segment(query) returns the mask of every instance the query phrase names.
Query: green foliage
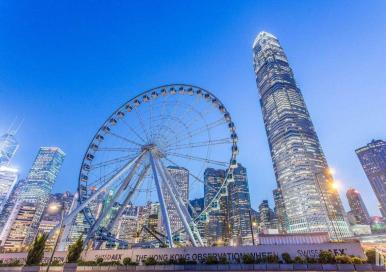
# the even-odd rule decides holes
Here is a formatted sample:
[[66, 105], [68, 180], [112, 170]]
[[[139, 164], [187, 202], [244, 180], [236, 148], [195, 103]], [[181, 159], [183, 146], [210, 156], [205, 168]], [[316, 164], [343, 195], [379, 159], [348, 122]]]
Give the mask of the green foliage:
[[46, 241], [48, 237], [48, 234], [41, 234], [39, 233], [36, 237], [33, 243], [28, 252], [26, 263], [27, 266], [35, 266], [39, 265], [43, 258], [44, 254], [44, 250]]
[[204, 259], [205, 264], [211, 265], [212, 264], [218, 264], [218, 261], [216, 257], [211, 255]]
[[290, 254], [286, 252], [281, 255], [281, 256], [284, 262], [288, 264], [289, 264], [293, 263], [293, 259], [292, 261]]
[[251, 254], [243, 254], [242, 257], [242, 262], [245, 264], [253, 264], [255, 261], [255, 259], [253, 255]]
[[182, 257], [177, 260], [177, 264], [182, 265], [186, 264], [187, 261], [186, 258]]
[[335, 259], [336, 263], [341, 264], [351, 264], [352, 262], [352, 258], [350, 256], [346, 255], [338, 255], [334, 257], [336, 258]]
[[76, 241], [76, 242], [68, 247], [67, 262], [68, 263], [76, 263], [79, 259], [83, 249], [83, 238], [81, 235]]
[[144, 264], [147, 265], [156, 265], [157, 263], [157, 262], [154, 257], [149, 257], [145, 259]]
[[14, 260], [8, 263], [3, 263], [1, 260], [0, 267], [11, 267], [22, 266], [21, 262], [19, 261], [21, 260]]
[[375, 264], [376, 258], [376, 254], [375, 249], [370, 249], [372, 250], [367, 250], [365, 253], [367, 258], [367, 262], [371, 264]]
[[96, 260], [97, 265], [99, 265], [103, 263], [104, 259], [100, 257], [99, 256]]
[[279, 259], [277, 255], [269, 255], [268, 257], [267, 255], [266, 261], [267, 263], [271, 263], [275, 264], [279, 263]]
[[318, 260], [315, 258], [310, 257], [306, 257], [306, 263], [312, 264], [317, 263], [318, 263]]
[[331, 264], [335, 263], [335, 257], [332, 252], [328, 251], [321, 250], [319, 254], [319, 262], [323, 264]]
[[122, 262], [123, 262], [123, 265], [131, 265], [134, 263], [131, 262], [131, 258], [129, 257], [125, 257]]
[[358, 257], [355, 257], [355, 256], [351, 258], [353, 264], [363, 264], [365, 261], [362, 259]]
[[219, 264], [228, 264], [229, 263], [227, 257], [225, 256], [221, 256], [219, 259]]
[[95, 266], [98, 264], [94, 261], [88, 261], [78, 260], [77, 264], [79, 265], [77, 266]]
[[305, 260], [300, 256], [296, 256], [294, 259], [294, 263], [299, 264], [304, 264], [305, 262]]

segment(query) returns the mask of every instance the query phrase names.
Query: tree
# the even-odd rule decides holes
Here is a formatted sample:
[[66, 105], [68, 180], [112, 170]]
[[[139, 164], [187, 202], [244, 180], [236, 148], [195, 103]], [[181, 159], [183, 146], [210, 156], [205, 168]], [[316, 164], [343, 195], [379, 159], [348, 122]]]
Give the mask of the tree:
[[79, 259], [83, 249], [83, 236], [80, 236], [76, 241], [75, 243], [69, 246], [68, 250], [67, 259], [67, 263], [76, 263]]
[[319, 262], [323, 264], [331, 264], [335, 262], [335, 258], [333, 254], [329, 251], [322, 250], [321, 252], [320, 250], [319, 257]]
[[97, 266], [98, 265], [99, 265], [103, 263], [104, 259], [100, 257], [96, 259]]
[[33, 243], [28, 252], [26, 263], [26, 265], [30, 266], [39, 265], [43, 259], [44, 253], [45, 244], [48, 237], [48, 234], [43, 234], [39, 233], [36, 237]]
[[282, 255], [281, 255], [284, 262], [288, 264], [294, 263], [293, 262], [289, 253], [285, 252], [286, 253], [282, 253]]

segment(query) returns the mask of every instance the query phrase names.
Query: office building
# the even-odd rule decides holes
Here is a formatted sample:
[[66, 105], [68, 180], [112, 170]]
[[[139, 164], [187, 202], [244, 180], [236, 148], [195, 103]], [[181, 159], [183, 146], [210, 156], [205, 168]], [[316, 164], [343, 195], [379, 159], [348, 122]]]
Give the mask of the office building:
[[227, 197], [221, 197], [219, 201], [212, 201], [219, 190], [224, 183], [225, 171], [220, 169], [207, 168], [204, 172], [204, 199], [205, 207], [211, 205], [211, 209], [208, 215], [208, 219], [205, 228], [205, 236], [208, 246], [217, 245], [223, 245], [228, 243], [228, 221], [227, 223], [228, 212]]
[[230, 245], [252, 245], [251, 220], [251, 208], [249, 190], [246, 168], [239, 164], [238, 164], [237, 168], [235, 168], [233, 173], [234, 181], [228, 184], [228, 215], [229, 233]]
[[367, 145], [356, 150], [356, 153], [367, 177], [379, 202], [381, 209], [380, 209], [383, 217], [386, 217], [386, 142], [382, 140], [373, 140]]
[[0, 137], [0, 166], [8, 166], [10, 162], [10, 161], [15, 154], [19, 146], [18, 142], [15, 138], [14, 133], [8, 132], [6, 133]]
[[278, 225], [279, 233], [284, 234], [287, 232], [287, 226], [288, 222], [287, 221], [287, 217], [285, 209], [284, 202], [281, 191], [279, 188], [273, 190], [273, 197], [275, 205], [274, 210], [274, 212], [278, 221]]
[[356, 224], [367, 225], [371, 224], [370, 216], [366, 207], [359, 192], [355, 189], [351, 188], [347, 190], [346, 194], [348, 201], [350, 207], [353, 215], [354, 215], [356, 222]]
[[338, 193], [333, 185], [334, 181], [332, 177], [300, 89], [297, 86], [293, 73], [286, 56], [277, 38], [266, 32], [261, 32], [256, 38], [253, 45], [254, 70], [256, 75], [256, 81], [261, 99], [260, 103], [267, 135], [277, 183], [282, 195], [287, 218], [287, 229], [288, 233], [321, 232], [328, 232], [332, 239], [338, 240], [351, 236], [345, 217], [345, 213]]

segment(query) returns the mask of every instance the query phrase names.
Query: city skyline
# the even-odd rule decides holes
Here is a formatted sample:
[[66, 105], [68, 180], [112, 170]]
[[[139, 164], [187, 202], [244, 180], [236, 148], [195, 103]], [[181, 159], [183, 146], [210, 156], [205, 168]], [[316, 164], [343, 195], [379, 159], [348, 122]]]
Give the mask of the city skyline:
[[[315, 94], [323, 88], [316, 85], [321, 83], [319, 77], [308, 77], [314, 72], [307, 72], [306, 67], [309, 62], [305, 61], [304, 67], [301, 62], [314, 51], [305, 49], [305, 53], [298, 52], [315, 44], [310, 42], [311, 32], [306, 33], [306, 42], [299, 43], [294, 41], [301, 31], [295, 28], [291, 33], [284, 34], [287, 28], [280, 29], [280, 24], [272, 26], [259, 24], [247, 28], [247, 32], [243, 32], [242, 47], [248, 47], [246, 52], [242, 52], [242, 57], [249, 54], [249, 58], [243, 58], [242, 70], [247, 71], [249, 79], [240, 85], [240, 90], [246, 86], [248, 98], [237, 102], [240, 106], [231, 102], [236, 96], [230, 95], [231, 89], [238, 88], [239, 79], [231, 77], [225, 82], [230, 85], [226, 87], [217, 80], [209, 80], [205, 76], [200, 78], [200, 73], [186, 79], [186, 75], [174, 72], [162, 79], [163, 72], [156, 76], [153, 85], [143, 78], [139, 79], [138, 83], [127, 74], [128, 81], [124, 81], [122, 75], [118, 76], [118, 82], [114, 84], [108, 81], [102, 81], [103, 88], [113, 90], [117, 97], [113, 99], [102, 93], [100, 88], [91, 92], [90, 100], [84, 105], [78, 101], [86, 102], [80, 97], [79, 101], [67, 98], [65, 93], [60, 95], [67, 104], [68, 111], [56, 112], [49, 105], [41, 107], [37, 102], [37, 106], [42, 112], [25, 110], [26, 120], [17, 135], [21, 147], [13, 162], [21, 172], [20, 178], [24, 178], [33, 159], [33, 155], [40, 146], [51, 145], [59, 146], [66, 151], [68, 158], [60, 175], [54, 191], [61, 192], [66, 190], [75, 191], [77, 184], [77, 177], [81, 162], [81, 158], [92, 135], [99, 124], [113, 108], [132, 97], [136, 92], [155, 86], [159, 80], [172, 80], [173, 76], [179, 79], [202, 85], [209, 88], [222, 99], [235, 117], [235, 124], [239, 130], [240, 140], [240, 161], [248, 170], [253, 209], [262, 199], [269, 199], [273, 203], [271, 193], [276, 185], [269, 155], [268, 147], [259, 110], [256, 106], [257, 97], [253, 78], [253, 73], [250, 68], [250, 48], [255, 35], [262, 29], [272, 30], [281, 40], [288, 52], [289, 62], [293, 65], [305, 96], [306, 101], [330, 165], [336, 169], [337, 178], [342, 180], [341, 197], [348, 187], [355, 187], [361, 192], [368, 207], [371, 215], [380, 214], [374, 202], [375, 198], [368, 181], [355, 155], [355, 149], [365, 145], [373, 139], [385, 139], [385, 132], [380, 129], [383, 121], [375, 116], [371, 127], [359, 122], [363, 131], [359, 136], [348, 133], [350, 126], [342, 134], [331, 116], [342, 114], [339, 110], [325, 115], [319, 114], [326, 107], [336, 107], [338, 103], [344, 103], [345, 107], [351, 107], [347, 101], [338, 100], [341, 95], [337, 95], [337, 101], [329, 101]], [[1, 132], [5, 132], [14, 116], [22, 115], [26, 104], [31, 98], [29, 91], [36, 92], [40, 86], [46, 90], [36, 96], [40, 98], [43, 96], [52, 101], [52, 105], [60, 105], [56, 97], [47, 90], [56, 86], [61, 90], [72, 86], [58, 86], [59, 81], [49, 80], [47, 86], [38, 81], [32, 82], [22, 75], [22, 81], [26, 88], [22, 91], [20, 86], [13, 81], [12, 68], [5, 78], [1, 83], [0, 98], [10, 97], [13, 102], [3, 108], [0, 123]], [[215, 36], [205, 38], [206, 41], [214, 41], [218, 37], [222, 38], [221, 45], [226, 43], [225, 37], [230, 38], [230, 29], [226, 28], [228, 36], [212, 30]], [[336, 53], [328, 47], [327, 53], [322, 51], [324, 45], [328, 45], [327, 40], [322, 39], [317, 51], [323, 56]], [[249, 125], [243, 120], [243, 103], [248, 109], [248, 114], [246, 118], [253, 128], [254, 136], [248, 136]], [[342, 122], [358, 118], [358, 113], [351, 112], [338, 118]], [[86, 87], [88, 83], [90, 89], [95, 87], [91, 82], [96, 79], [89, 78], [83, 82], [76, 89]], [[75, 118], [69, 117], [69, 123], [62, 122], [72, 113], [84, 121], [72, 123]], [[267, 183], [269, 188], [257, 195], [256, 187]], [[381, 96], [378, 100], [382, 102], [382, 95], [374, 91], [377, 85], [371, 85], [372, 96]], [[313, 67], [317, 71], [327, 64], [318, 56], [319, 68]], [[340, 89], [340, 85], [335, 85], [335, 89], [327, 90], [327, 96]], [[236, 11], [251, 16], [244, 7]], [[374, 107], [373, 111], [381, 115], [384, 110]], [[51, 109], [53, 117], [43, 117]], [[366, 111], [357, 107], [357, 111], [365, 115]], [[341, 143], [343, 147], [338, 148], [339, 155], [334, 149]], [[213, 54], [213, 48], [208, 47], [208, 54]], [[332, 73], [323, 68], [323, 75]], [[4, 64], [1, 69], [9, 68], [9, 64]], [[194, 62], [191, 67], [197, 67], [198, 62]], [[198, 48], [192, 47], [189, 52], [193, 52]], [[337, 134], [342, 140], [333, 139]], [[385, 40], [380, 40], [380, 49]], [[206, 50], [205, 46], [201, 45], [200, 50]], [[352, 107], [357, 104], [351, 99]], [[379, 128], [374, 127], [377, 119]], [[97, 101], [107, 101], [105, 105]], [[366, 114], [362, 119], [370, 119]], [[358, 49], [365, 46], [359, 43]], [[70, 73], [70, 78], [75, 79], [74, 75]], [[253, 152], [248, 151], [252, 144]], [[79, 131], [86, 131], [81, 133], [82, 137], [79, 137]], [[345, 201], [346, 212], [349, 209]], [[381, 70], [381, 63], [376, 68]], [[90, 121], [92, 115], [96, 120]], [[89, 114], [81, 113], [90, 110]], [[70, 135], [69, 131], [73, 131], [74, 135]], [[335, 5], [337, 10], [342, 7]], [[19, 97], [22, 93], [26, 98]], [[62, 123], [69, 129], [64, 129]], [[290, 39], [291, 34], [296, 37]], [[220, 54], [216, 58], [224, 57]], [[68, 95], [74, 94], [70, 90]], [[3, 46], [7, 49], [8, 43]], [[369, 69], [376, 70], [375, 66]], [[250, 138], [257, 137], [256, 141]], [[350, 54], [358, 52], [353, 50]], [[233, 41], [228, 43], [235, 45]], [[245, 100], [251, 100], [250, 104]], [[93, 108], [95, 101], [97, 106]], [[10, 38], [6, 41], [12, 42]], [[357, 14], [353, 9], [352, 13]], [[334, 133], [329, 132], [334, 129]], [[31, 134], [31, 138], [26, 137]], [[36, 103], [35, 99], [31, 100]]]

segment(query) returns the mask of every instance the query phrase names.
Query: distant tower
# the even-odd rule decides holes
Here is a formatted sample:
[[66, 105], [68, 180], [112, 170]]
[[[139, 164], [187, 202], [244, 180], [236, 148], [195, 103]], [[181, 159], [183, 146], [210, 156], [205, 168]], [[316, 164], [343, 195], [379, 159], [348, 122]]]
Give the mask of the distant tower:
[[277, 38], [266, 32], [261, 32], [256, 38], [253, 45], [254, 70], [256, 75], [256, 80], [260, 95], [260, 101], [274, 169], [277, 182], [282, 194], [288, 220], [288, 233], [317, 232], [329, 232], [331, 239], [340, 239], [351, 236], [349, 228], [345, 218], [345, 213], [337, 190], [333, 188], [333, 179], [328, 170], [328, 166], [306, 106], [300, 90], [297, 86], [286, 56]]
[[14, 134], [8, 132], [0, 137], [0, 165], [4, 165], [7, 166], [15, 154], [19, 146], [18, 142], [15, 138]]
[[[206, 225], [205, 237], [209, 246], [214, 245], [225, 245], [228, 241], [228, 228], [227, 215], [228, 211], [227, 198], [225, 197], [221, 197], [215, 208], [210, 211], [208, 215], [208, 221]], [[225, 171], [220, 169], [207, 168], [204, 173], [204, 184], [205, 182], [204, 191], [204, 206], [207, 207], [211, 202], [214, 198], [216, 194], [220, 189], [221, 186], [224, 182], [225, 175]]]
[[360, 161], [370, 183], [380, 204], [382, 216], [386, 218], [386, 142], [382, 140], [373, 140], [367, 145], [356, 150], [356, 153]]
[[[189, 171], [182, 167], [168, 166], [167, 168], [169, 172], [175, 183], [177, 189], [186, 207], [188, 207], [189, 195]], [[183, 228], [183, 224], [178, 214], [177, 209], [173, 203], [172, 198], [167, 190], [165, 184], [163, 187], [165, 202], [168, 212], [171, 228], [173, 232], [179, 229]]]
[[57, 176], [62, 166], [65, 154], [59, 147], [41, 147], [37, 155], [27, 178], [25, 186], [19, 197], [18, 202], [28, 203], [36, 205], [36, 211], [31, 225], [24, 240], [24, 244], [27, 245], [31, 244], [37, 233], [39, 225], [39, 222], [43, 214], [43, 212], [49, 200], [51, 191]]
[[249, 190], [246, 168], [239, 164], [238, 164], [237, 168], [235, 168], [233, 173], [234, 177], [234, 182], [229, 183], [228, 188], [228, 212], [229, 234], [231, 241], [230, 240], [231, 245], [253, 245], [252, 239], [250, 214], [251, 208]]
[[287, 231], [287, 225], [288, 225], [286, 212], [285, 209], [284, 202], [281, 191], [279, 188], [273, 190], [273, 196], [275, 204], [275, 206], [274, 211], [278, 220], [279, 230], [280, 233], [286, 233]]
[[355, 189], [351, 188], [347, 190], [346, 194], [350, 208], [356, 220], [357, 224], [369, 224], [371, 223], [370, 216], [366, 207], [359, 192]]

